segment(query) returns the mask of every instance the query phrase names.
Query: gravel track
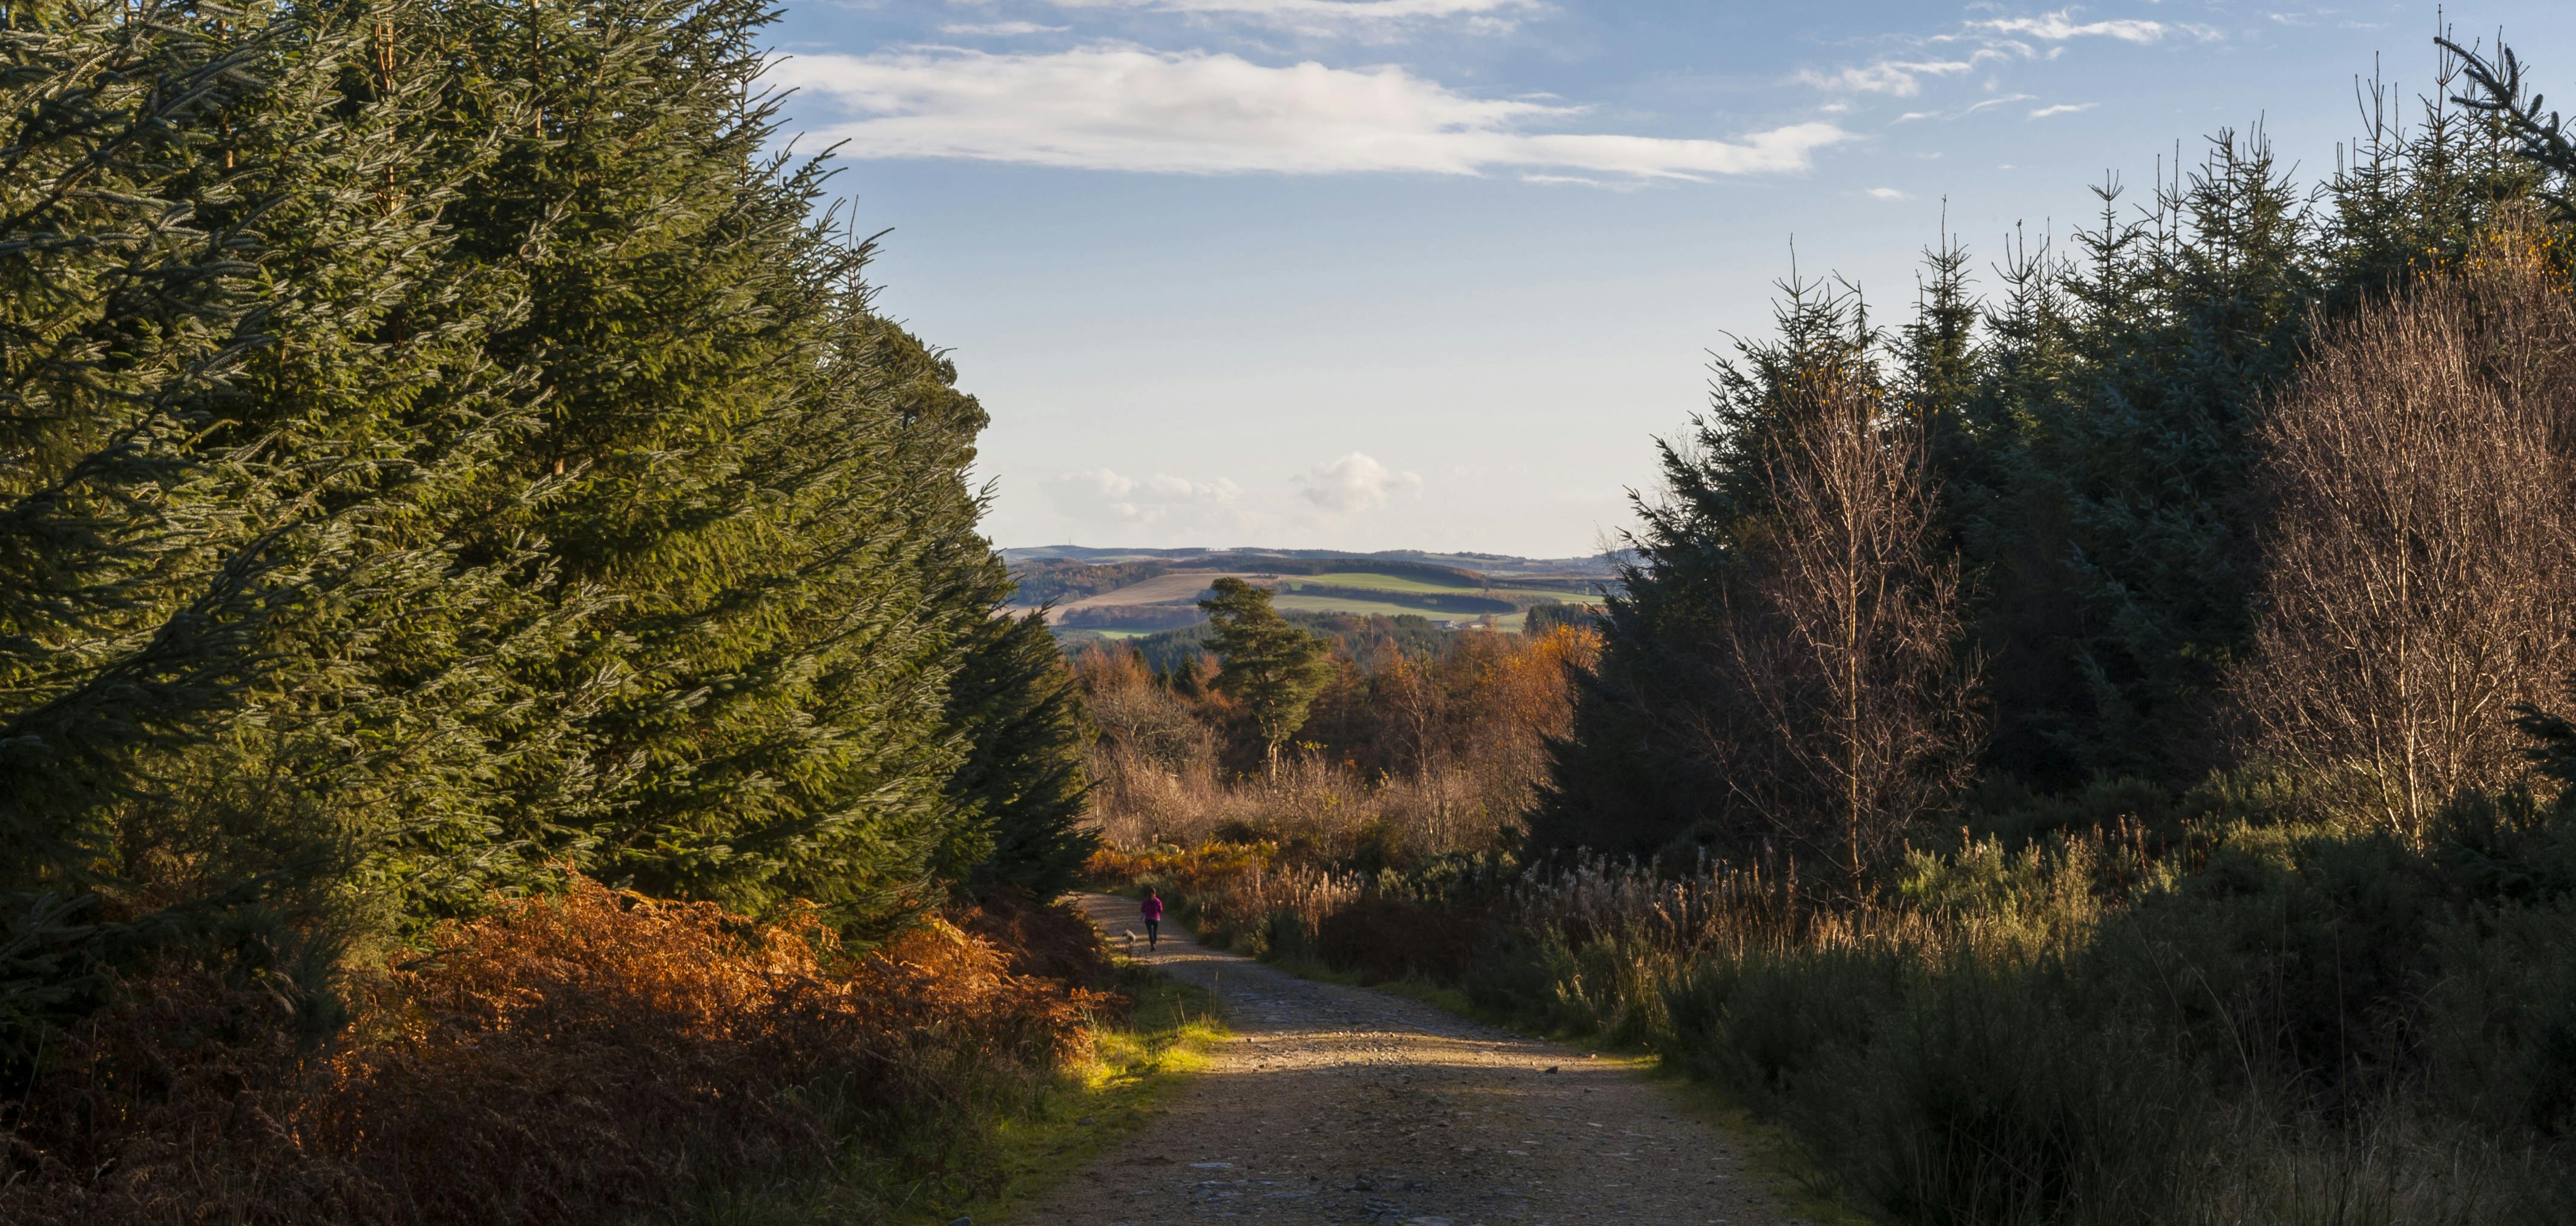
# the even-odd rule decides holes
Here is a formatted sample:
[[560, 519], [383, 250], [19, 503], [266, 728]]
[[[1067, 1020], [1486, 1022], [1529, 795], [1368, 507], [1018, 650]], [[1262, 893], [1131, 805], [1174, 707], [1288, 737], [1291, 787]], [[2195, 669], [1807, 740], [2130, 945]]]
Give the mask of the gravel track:
[[1088, 894], [1080, 899], [1087, 915], [1123, 949], [1132, 932], [1136, 956], [1175, 978], [1213, 991], [1235, 1036], [1142, 1132], [1095, 1160], [1019, 1216], [1022, 1222], [1130, 1226], [1224, 1218], [1274, 1222], [1457, 1226], [1485, 1223], [1784, 1223], [1792, 1221], [1749, 1172], [1738, 1141], [1676, 1108], [1626, 1064], [1479, 1025], [1431, 1006], [1372, 990], [1303, 980], [1244, 957], [1202, 949], [1167, 921], [1160, 951], [1147, 953], [1133, 900]]

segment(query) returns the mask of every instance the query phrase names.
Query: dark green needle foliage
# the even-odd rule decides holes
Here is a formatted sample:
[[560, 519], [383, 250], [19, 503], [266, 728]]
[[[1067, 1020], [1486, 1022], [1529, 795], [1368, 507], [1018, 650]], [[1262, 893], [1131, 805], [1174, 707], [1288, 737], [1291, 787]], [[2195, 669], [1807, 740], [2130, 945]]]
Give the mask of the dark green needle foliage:
[[1243, 707], [1264, 750], [1269, 769], [1275, 772], [1279, 748], [1304, 725], [1311, 703], [1331, 677], [1328, 641], [1283, 619], [1272, 606], [1273, 591], [1228, 576], [1212, 583], [1212, 595], [1199, 603], [1210, 615], [1213, 631], [1208, 644], [1221, 661], [1212, 686]]
[[1664, 485], [1658, 496], [1634, 498], [1642, 526], [1632, 542], [1637, 559], [1623, 571], [1623, 593], [1607, 601], [1602, 658], [1595, 670], [1579, 678], [1572, 735], [1553, 747], [1557, 765], [1529, 832], [1534, 847], [1544, 850], [1583, 848], [1619, 855], [1651, 855], [1695, 822], [1722, 821], [1733, 799], [1719, 760], [1726, 710], [1738, 703], [1723, 627], [1728, 608], [1747, 599], [1755, 559], [1776, 530], [1762, 474], [1799, 387], [1852, 377], [1877, 382], [1868, 360], [1875, 340], [1859, 298], [1849, 287], [1794, 279], [1782, 284], [1773, 339], [1744, 341], [1713, 366], [1711, 407], [1682, 439], [1658, 443]]
[[1710, 413], [1664, 455], [1662, 488], [1640, 501], [1635, 566], [1608, 611], [1600, 666], [1580, 681], [1575, 734], [1558, 747], [1554, 786], [1531, 827], [1535, 846], [1652, 854], [1685, 833], [1704, 848], [1743, 836], [1708, 738], [1722, 734], [1727, 611], [1766, 529], [1759, 478], [1790, 386], [1841, 367], [1901, 398], [1922, 426], [1945, 535], [1963, 563], [1968, 648], [1982, 662], [1990, 735], [1981, 774], [1995, 795], [2072, 792], [2112, 778], [2175, 792], [2236, 761], [2224, 684], [2251, 643], [2262, 511], [2252, 493], [2253, 425], [2293, 379], [2317, 324], [2382, 300], [2416, 277], [2460, 268], [2497, 227], [2543, 226], [2539, 246], [2563, 264], [2566, 242], [2544, 217], [2576, 165], [2553, 115], [2524, 93], [2518, 63], [2500, 54], [2482, 60], [2444, 43], [2432, 85], [2413, 103], [2374, 81], [2362, 91], [2364, 129], [2320, 185], [2301, 187], [2259, 129], [2218, 132], [2184, 165], [2162, 157], [2147, 191], [2107, 178], [2071, 234], [2016, 228], [1986, 260], [1946, 232], [1927, 250], [1914, 321], [1887, 333], [1871, 328], [1856, 291], [1792, 280], [1769, 339], [1743, 344], [1717, 367]]
[[217, 4], [0, 3], [0, 912], [0, 1059], [25, 1076], [49, 1029], [89, 1007], [112, 972], [183, 949], [267, 979], [328, 1022], [327, 974], [508, 891], [545, 890], [566, 871], [752, 911], [811, 897], [863, 934], [976, 879], [1060, 889], [1077, 858], [1083, 726], [1035, 628], [991, 616], [1006, 589], [965, 476], [985, 415], [941, 356], [879, 314], [862, 275], [870, 250], [823, 206], [828, 166], [775, 154], [775, 103], [758, 87], [767, 7], [743, 0], [507, 4], [460, 0]]
[[966, 763], [954, 778], [954, 800], [977, 820], [960, 826], [944, 862], [951, 866], [976, 865], [970, 876], [974, 885], [1006, 885], [1048, 898], [1071, 888], [1081, 865], [1098, 845], [1097, 834], [1082, 826], [1089, 789], [1082, 752], [1096, 736], [1067, 662], [1040, 614], [993, 617], [977, 629], [973, 648], [950, 688], [950, 721], [970, 746]]

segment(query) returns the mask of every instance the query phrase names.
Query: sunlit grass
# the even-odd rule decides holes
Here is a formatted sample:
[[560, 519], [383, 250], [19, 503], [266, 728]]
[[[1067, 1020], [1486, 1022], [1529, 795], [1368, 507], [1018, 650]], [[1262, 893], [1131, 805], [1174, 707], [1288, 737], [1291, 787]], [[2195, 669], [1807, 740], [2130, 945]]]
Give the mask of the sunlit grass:
[[1209, 994], [1126, 961], [1121, 967], [1137, 1003], [1125, 1023], [1096, 1030], [1090, 1057], [1077, 1063], [1034, 1112], [1007, 1121], [999, 1130], [999, 1161], [1005, 1182], [1002, 1191], [978, 1203], [923, 1213], [919, 1220], [945, 1222], [966, 1214], [980, 1223], [1014, 1220], [1028, 1203], [1161, 1113], [1163, 1101], [1188, 1075], [1205, 1069], [1208, 1049], [1230, 1037]]

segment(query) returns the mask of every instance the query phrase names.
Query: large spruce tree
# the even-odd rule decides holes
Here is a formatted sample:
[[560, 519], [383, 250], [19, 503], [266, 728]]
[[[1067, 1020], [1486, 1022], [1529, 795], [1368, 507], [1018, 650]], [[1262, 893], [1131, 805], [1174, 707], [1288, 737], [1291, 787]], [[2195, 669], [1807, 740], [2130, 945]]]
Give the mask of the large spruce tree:
[[0, 767], [0, 899], [12, 928], [0, 977], [0, 1059], [23, 1054], [119, 960], [175, 945], [326, 974], [332, 961], [570, 870], [752, 910], [802, 895], [866, 930], [978, 878], [1058, 889], [1076, 856], [1081, 726], [1023, 628], [990, 616], [1008, 591], [965, 476], [985, 416], [944, 359], [877, 313], [863, 273], [869, 250], [821, 207], [828, 167], [772, 154], [775, 108], [759, 91], [765, 7], [736, 0], [525, 5], [452, 0], [368, 0], [340, 5], [31, 4], [5, 10], [0, 241]]

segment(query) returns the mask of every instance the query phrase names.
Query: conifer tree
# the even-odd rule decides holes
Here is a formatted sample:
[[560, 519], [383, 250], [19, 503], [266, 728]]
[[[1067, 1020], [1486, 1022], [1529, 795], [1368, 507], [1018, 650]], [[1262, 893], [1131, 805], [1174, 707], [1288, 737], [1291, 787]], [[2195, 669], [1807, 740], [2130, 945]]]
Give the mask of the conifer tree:
[[1643, 527], [1630, 540], [1638, 561], [1622, 569], [1621, 592], [1607, 601], [1600, 660], [1579, 682], [1571, 737], [1551, 744], [1552, 774], [1528, 831], [1536, 852], [1580, 847], [1620, 855], [1650, 855], [1695, 824], [1709, 821], [1708, 833], [1730, 838], [1762, 822], [1731, 811], [1720, 729], [1744, 699], [1730, 660], [1730, 609], [1749, 600], [1754, 560], [1778, 527], [1768, 474], [1806, 388], [1842, 384], [1874, 395], [1884, 386], [1871, 352], [1876, 341], [1855, 293], [1791, 277], [1775, 307], [1776, 340], [1739, 342], [1734, 355], [1715, 364], [1710, 411], [1695, 420], [1688, 438], [1658, 443], [1663, 485], [1657, 497], [1634, 500]]
[[578, 726], [591, 786], [580, 804], [530, 804], [509, 839], [648, 890], [758, 909], [795, 893], [822, 899], [856, 922], [930, 899], [930, 868], [956, 817], [951, 777], [967, 751], [947, 722], [946, 682], [990, 603], [990, 548], [972, 531], [978, 505], [963, 483], [982, 410], [953, 390], [954, 370], [875, 315], [861, 273], [868, 253], [818, 212], [827, 168], [767, 153], [777, 110], [758, 85], [766, 6], [745, 1], [591, 0], [458, 9], [455, 55], [484, 75], [461, 86], [451, 114], [500, 113], [487, 99], [517, 99], [489, 166], [447, 213], [461, 266], [524, 286], [529, 308], [488, 335], [485, 353], [499, 367], [527, 371], [541, 416], [503, 476], [537, 496], [482, 521], [473, 554], [532, 540], [545, 553], [548, 597], [596, 610], [550, 666], [558, 688], [599, 692]]
[[1220, 662], [1211, 686], [1244, 705], [1264, 746], [1267, 769], [1275, 776], [1279, 749], [1305, 722], [1309, 706], [1331, 675], [1327, 641], [1279, 616], [1272, 607], [1273, 592], [1231, 576], [1214, 581], [1211, 596], [1199, 603], [1209, 614], [1213, 628], [1210, 643]]
[[1098, 845], [1097, 833], [1083, 826], [1088, 789], [1083, 752], [1095, 736], [1070, 669], [1041, 615], [993, 616], [980, 626], [949, 692], [949, 719], [970, 748], [950, 787], [959, 811], [974, 816], [964, 848], [943, 856], [952, 879], [1012, 887], [1045, 899], [1071, 888], [1082, 863]]
[[81, 1003], [82, 967], [220, 927], [237, 955], [327, 972], [335, 951], [409, 932], [570, 868], [753, 909], [793, 894], [822, 899], [854, 925], [881, 924], [975, 873], [1050, 889], [1083, 849], [1073, 826], [1083, 728], [1036, 662], [1030, 634], [989, 617], [1007, 586], [964, 478], [984, 416], [947, 362], [879, 315], [861, 274], [869, 253], [817, 210], [826, 168], [766, 154], [774, 110], [754, 90], [765, 11], [753, 4], [470, 5], [374, 0], [337, 7], [18, 6], [1, 33], [9, 165], [0, 193], [0, 439], [21, 462], [0, 475], [0, 900], [16, 930], [0, 978], [0, 1047]]
[[521, 381], [480, 353], [484, 328], [518, 308], [507, 287], [459, 283], [442, 263], [438, 217], [477, 168], [477, 142], [442, 140], [428, 116], [445, 71], [406, 72], [385, 32], [429, 25], [424, 7], [395, 3], [318, 11], [66, 8], [13, 12], [15, 152], [1, 262], [14, 441], [41, 462], [9, 475], [5, 741], [12, 756], [0, 887], [39, 914], [66, 896], [106, 924], [84, 930], [85, 960], [213, 929], [258, 936], [231, 948], [258, 961], [306, 951], [305, 971], [320, 974], [332, 949], [486, 886], [503, 779], [554, 790], [582, 770], [560, 744], [570, 704], [517, 669], [572, 630], [585, 610], [526, 592], [543, 559], [522, 546], [461, 560], [452, 525], [510, 499], [489, 477], [531, 423]]

